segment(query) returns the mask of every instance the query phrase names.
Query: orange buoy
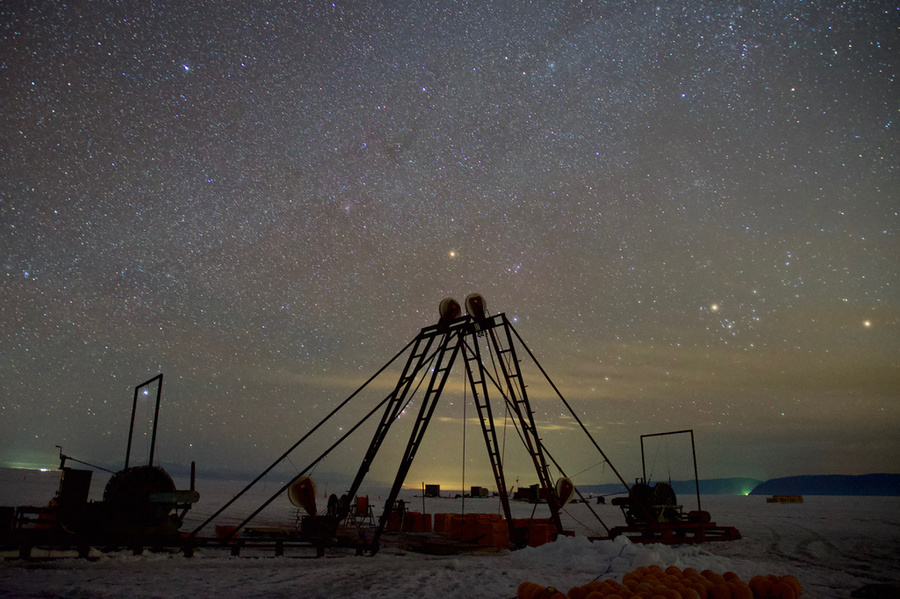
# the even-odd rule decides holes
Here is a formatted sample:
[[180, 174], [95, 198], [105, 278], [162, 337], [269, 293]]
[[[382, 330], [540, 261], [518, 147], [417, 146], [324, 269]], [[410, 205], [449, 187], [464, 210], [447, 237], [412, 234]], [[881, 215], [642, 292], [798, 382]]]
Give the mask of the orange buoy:
[[709, 589], [709, 599], [732, 599], [732, 593], [730, 587], [724, 583], [716, 584]]
[[752, 590], [748, 585], [742, 582], [737, 578], [732, 578], [727, 583], [731, 590], [733, 599], [754, 599]]
[[793, 587], [785, 581], [781, 580], [774, 584], [772, 589], [775, 599], [796, 599], [796, 594]]
[[520, 583], [517, 589], [517, 599], [533, 599], [536, 590], [543, 589], [540, 586], [532, 582], [527, 581]]
[[751, 579], [751, 585], [750, 585], [755, 597], [769, 597], [773, 592], [773, 588], [774, 586], [771, 581], [762, 576]]
[[797, 597], [801, 596], [802, 588], [798, 579], [792, 575], [786, 575], [781, 577], [781, 580], [792, 586], [794, 590]]

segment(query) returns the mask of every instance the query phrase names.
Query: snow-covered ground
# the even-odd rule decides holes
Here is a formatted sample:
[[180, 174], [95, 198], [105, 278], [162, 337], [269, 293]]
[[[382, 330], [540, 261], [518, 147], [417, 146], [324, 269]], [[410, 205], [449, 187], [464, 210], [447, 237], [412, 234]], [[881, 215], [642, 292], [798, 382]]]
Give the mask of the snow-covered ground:
[[[8, 559], [0, 562], [0, 597], [289, 597], [294, 598], [367, 597], [515, 597], [517, 585], [526, 580], [565, 590], [601, 577], [617, 579], [641, 566], [656, 565], [737, 573], [744, 582], [758, 574], [795, 575], [803, 585], [805, 598], [846, 598], [865, 585], [900, 581], [900, 497], [806, 497], [803, 504], [767, 504], [762, 496], [702, 496], [703, 506], [718, 524], [738, 527], [742, 540], [689, 546], [635, 545], [625, 540], [590, 542], [585, 536], [598, 531], [585, 505], [569, 505], [563, 522], [577, 534], [537, 548], [491, 554], [436, 557], [386, 548], [371, 558], [336, 553], [322, 559], [295, 559], [289, 550], [284, 557], [235, 558], [219, 550], [199, 550], [193, 558], [147, 552], [137, 557], [128, 552], [100, 554], [97, 560], [64, 559], [48, 561]], [[28, 475], [18, 471], [0, 471], [0, 505], [42, 504], [54, 494], [58, 474]], [[238, 482], [198, 481], [201, 499], [185, 528], [190, 529], [242, 487]], [[497, 512], [497, 499], [453, 499], [425, 500], [426, 512]], [[227, 513], [221, 523], [232, 523], [278, 488], [272, 484]], [[264, 521], [290, 521], [294, 509], [281, 497], [260, 517]], [[593, 505], [608, 527], [624, 522], [618, 509], [609, 505]], [[423, 503], [418, 491], [407, 491], [405, 497], [411, 510], [422, 511]], [[516, 516], [531, 516], [534, 505], [515, 503]], [[679, 497], [687, 509], [696, 508], [696, 497]], [[379, 512], [378, 494], [369, 496]]]

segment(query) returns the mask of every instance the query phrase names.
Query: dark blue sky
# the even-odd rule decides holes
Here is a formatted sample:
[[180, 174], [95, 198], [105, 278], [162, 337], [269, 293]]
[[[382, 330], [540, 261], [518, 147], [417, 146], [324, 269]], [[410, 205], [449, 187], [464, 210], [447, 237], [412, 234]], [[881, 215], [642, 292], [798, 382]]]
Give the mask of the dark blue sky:
[[[0, 230], [3, 285], [0, 289], [0, 463], [53, 466], [58, 445], [77, 458], [119, 466], [123, 457], [133, 386], [161, 372], [166, 374], [158, 454], [165, 463], [255, 471], [267, 465], [400, 349], [423, 327], [435, 323], [440, 299], [481, 292], [493, 313], [505, 312], [616, 465], [629, 478], [638, 475], [639, 434], [694, 428], [702, 476], [770, 477], [796, 474], [896, 472], [899, 461], [898, 249], [897, 6], [887, 2], [476, 2], [217, 2], [199, 10], [178, 1], [109, 6], [78, 3], [6, 3], [0, 11]], [[415, 479], [457, 480], [461, 463], [463, 379], [460, 370], [429, 434]], [[576, 472], [595, 464], [554, 399], [536, 382], [532, 400], [554, 452]], [[366, 433], [322, 469], [352, 473], [368, 440]], [[486, 472], [477, 436], [467, 452], [471, 476]], [[609, 471], [593, 471], [578, 483], [608, 482]]]

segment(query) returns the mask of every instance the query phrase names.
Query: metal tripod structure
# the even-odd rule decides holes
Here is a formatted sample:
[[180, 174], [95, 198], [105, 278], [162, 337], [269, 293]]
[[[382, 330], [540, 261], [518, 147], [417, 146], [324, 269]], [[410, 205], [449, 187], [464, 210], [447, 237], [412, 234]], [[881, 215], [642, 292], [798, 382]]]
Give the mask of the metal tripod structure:
[[[371, 553], [377, 552], [380, 539], [457, 358], [462, 354], [468, 385], [474, 399], [487, 452], [504, 514], [510, 526], [511, 537], [515, 534], [503, 466], [503, 454], [498, 438], [489, 395], [492, 388], [502, 396], [525, 448], [531, 458], [541, 488], [541, 498], [548, 504], [551, 522], [559, 533], [564, 532], [559, 513], [562, 505], [550, 472], [549, 459], [564, 477], [564, 471], [542, 444], [535, 422], [514, 341], [514, 337], [537, 365], [536, 359], [503, 313], [488, 317], [483, 310], [475, 310], [475, 315], [459, 316], [459, 306], [454, 301], [455, 311], [443, 316], [440, 323], [422, 329], [416, 337], [380, 370], [230, 501], [191, 533], [195, 535], [250, 488], [336, 413], [410, 347], [411, 351], [395, 387], [375, 408], [240, 524], [231, 535], [236, 533], [276, 498], [307, 473], [367, 420], [381, 410], [381, 417], [356, 476], [333, 517], [334, 528], [348, 517], [353, 501], [392, 426], [410, 405], [417, 390], [427, 380], [425, 395], [419, 406], [409, 439], [369, 548]], [[542, 373], [626, 489], [627, 485], [539, 364]], [[482, 345], [494, 364], [494, 374], [487, 368]], [[610, 530], [594, 511], [603, 528]]]
[[[455, 320], [445, 328], [440, 326], [423, 329], [415, 341], [412, 352], [395, 391], [391, 396], [364, 460], [346, 497], [353, 498], [391, 426], [407, 403], [409, 391], [417, 374], [425, 364], [433, 362], [424, 398], [419, 408], [413, 428], [372, 542], [372, 547], [376, 548], [389, 516], [418, 450], [456, 359], [462, 353], [468, 381], [474, 398], [484, 439], [505, 517], [511, 522], [512, 518], [502, 461], [502, 456], [488, 394], [489, 373], [482, 358], [478, 337], [482, 335], [487, 338], [493, 351], [499, 359], [506, 388], [499, 388], [516, 417], [523, 441], [532, 460], [551, 514], [551, 519], [558, 531], [563, 532], [559, 514], [559, 502], [533, 417], [519, 365], [511, 339], [510, 324], [503, 313], [477, 321], [469, 315]], [[498, 328], [504, 331], [507, 343], [503, 344], [495, 333]], [[350, 504], [344, 504], [341, 518], [346, 516]], [[433, 361], [426, 359], [433, 347]]]

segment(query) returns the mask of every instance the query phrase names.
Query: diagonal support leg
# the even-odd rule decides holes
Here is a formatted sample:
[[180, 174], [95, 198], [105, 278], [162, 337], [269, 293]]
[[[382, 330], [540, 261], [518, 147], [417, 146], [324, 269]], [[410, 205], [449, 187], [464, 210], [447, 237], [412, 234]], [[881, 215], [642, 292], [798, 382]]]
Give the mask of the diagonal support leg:
[[372, 541], [371, 553], [376, 553], [379, 548], [379, 541], [386, 525], [400, 490], [420, 445], [426, 429], [435, 409], [461, 345], [462, 335], [462, 329], [448, 332], [437, 352], [437, 361], [433, 369], [428, 388], [419, 410], [410, 438], [403, 456], [394, 482], [385, 504], [385, 507]]
[[512, 523], [512, 516], [502, 462], [502, 458], [497, 436], [488, 394], [487, 379], [481, 355], [481, 351], [477, 335], [468, 335], [473, 345], [464, 344], [462, 349], [467, 376], [478, 413], [482, 431], [501, 503], [507, 522]]
[[[499, 359], [500, 367], [506, 384], [507, 402], [518, 419], [526, 449], [531, 457], [541, 486], [544, 491], [550, 509], [551, 519], [559, 534], [564, 531], [559, 515], [561, 506], [552, 480], [534, 419], [533, 412], [527, 393], [510, 331], [510, 326], [504, 314], [494, 317], [502, 319], [500, 325], [487, 331], [490, 342]], [[495, 333], [495, 328], [503, 328], [505, 347]]]
[[[349, 513], [353, 499], [358, 491], [392, 425], [396, 420], [406, 403], [416, 377], [430, 360], [430, 352], [435, 339], [441, 334], [434, 326], [422, 330], [416, 338], [408, 360], [403, 370], [396, 386], [389, 399], [371, 442], [358, 471], [350, 487], [341, 504], [337, 522], [343, 521]], [[445, 344], [448, 335], [444, 334], [441, 344]]]

